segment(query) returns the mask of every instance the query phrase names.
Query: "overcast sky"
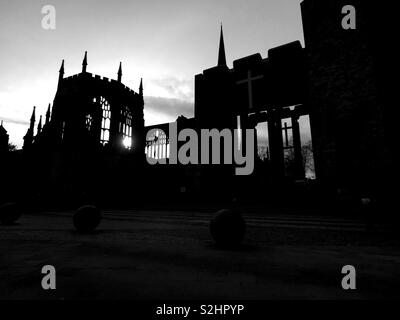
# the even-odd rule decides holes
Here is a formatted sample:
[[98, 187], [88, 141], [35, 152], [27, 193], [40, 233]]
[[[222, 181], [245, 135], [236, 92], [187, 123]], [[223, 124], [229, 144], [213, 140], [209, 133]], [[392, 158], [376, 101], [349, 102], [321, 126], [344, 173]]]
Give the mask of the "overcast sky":
[[[88, 72], [116, 79], [119, 62], [123, 64], [123, 83], [137, 91], [140, 79], [144, 78], [145, 108], [146, 125], [175, 120], [178, 115], [193, 116], [194, 84], [194, 75], [217, 64], [220, 22], [223, 22], [227, 62], [230, 67], [234, 59], [259, 52], [265, 57], [269, 48], [299, 39], [304, 46], [299, 0], [128, 0], [67, 0], [0, 0], [0, 117], [9, 133], [11, 141], [21, 147], [33, 106], [37, 106], [37, 114], [44, 114], [48, 104], [54, 99], [61, 60], [65, 58], [65, 77], [80, 72], [84, 51], [88, 51]], [[49, 4], [56, 8], [56, 30], [44, 30], [41, 25], [43, 16], [42, 7]]]

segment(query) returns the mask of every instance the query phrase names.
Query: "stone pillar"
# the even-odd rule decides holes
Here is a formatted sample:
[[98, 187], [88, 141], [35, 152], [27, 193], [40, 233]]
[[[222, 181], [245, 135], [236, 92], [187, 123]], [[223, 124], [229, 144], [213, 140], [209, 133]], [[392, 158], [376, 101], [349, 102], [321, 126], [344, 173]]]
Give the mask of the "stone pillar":
[[299, 119], [298, 115], [292, 115], [291, 119], [292, 123], [292, 128], [293, 142], [294, 150], [295, 172], [295, 179], [303, 179], [305, 178], [305, 174], [304, 170], [302, 153], [301, 144], [301, 140], [300, 129], [298, 121]]
[[283, 179], [285, 174], [284, 161], [283, 143], [282, 134], [282, 129], [281, 118], [277, 110], [271, 110], [268, 119], [268, 127], [269, 139], [270, 155], [272, 170], [273, 176], [274, 174], [274, 179]]
[[241, 137], [241, 145], [240, 149], [241, 151], [246, 150], [246, 129], [249, 128], [249, 123], [248, 114], [246, 113], [241, 113], [240, 115], [240, 119]]
[[123, 137], [122, 133], [119, 132], [119, 124], [121, 120], [121, 109], [122, 107], [120, 102], [118, 101], [114, 101], [112, 106], [111, 102], [107, 100], [110, 105], [111, 115], [109, 133], [109, 143], [112, 148], [116, 150], [121, 150], [123, 147]]
[[259, 121], [259, 115], [257, 114], [255, 114], [253, 115], [247, 119], [247, 122], [246, 129], [253, 129], [254, 131], [254, 159], [257, 159], [258, 155], [258, 142], [256, 126], [258, 125]]

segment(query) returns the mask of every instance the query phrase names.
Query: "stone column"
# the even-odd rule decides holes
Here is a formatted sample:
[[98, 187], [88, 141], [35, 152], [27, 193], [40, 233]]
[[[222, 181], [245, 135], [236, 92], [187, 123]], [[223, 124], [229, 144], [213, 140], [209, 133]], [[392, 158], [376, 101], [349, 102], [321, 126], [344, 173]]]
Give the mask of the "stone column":
[[291, 119], [292, 123], [292, 128], [293, 142], [294, 150], [295, 172], [295, 179], [303, 179], [305, 178], [305, 174], [304, 170], [302, 153], [301, 146], [301, 139], [299, 123], [298, 124], [299, 116], [297, 115], [292, 115]]
[[283, 141], [282, 136], [282, 127], [280, 114], [275, 110], [271, 110], [268, 119], [269, 146], [270, 151], [270, 155], [272, 170], [272, 174], [274, 175], [274, 179], [283, 179], [285, 174], [284, 163]]

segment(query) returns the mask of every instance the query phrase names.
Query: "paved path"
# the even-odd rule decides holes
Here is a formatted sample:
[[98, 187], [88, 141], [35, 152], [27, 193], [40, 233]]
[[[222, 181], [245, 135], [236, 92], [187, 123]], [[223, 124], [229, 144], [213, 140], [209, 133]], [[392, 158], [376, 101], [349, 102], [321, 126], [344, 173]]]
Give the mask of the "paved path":
[[[104, 218], [98, 231], [90, 235], [79, 235], [72, 228], [71, 212], [54, 213], [50, 212], [23, 216], [17, 226], [0, 226], [0, 299], [69, 299], [73, 298], [114, 299], [210, 299], [214, 298], [245, 299], [320, 299], [400, 298], [400, 249], [399, 240], [386, 232], [384, 226], [378, 226], [376, 233], [366, 232], [365, 225], [362, 221], [316, 216], [312, 217], [274, 213], [267, 216], [253, 213], [245, 214], [248, 228], [244, 245], [236, 251], [217, 250], [210, 238], [208, 227], [211, 214], [198, 212], [132, 211], [104, 211]], [[47, 264], [55, 265], [57, 272], [57, 290], [50, 292], [41, 289], [41, 267]], [[341, 268], [349, 263], [357, 268], [357, 290], [349, 292], [341, 288]]]
[[[366, 223], [360, 220], [331, 217], [326, 217], [316, 216], [271, 214], [267, 215], [247, 213], [243, 215], [248, 226], [261, 227], [270, 227], [291, 228], [348, 231], [366, 231]], [[178, 222], [196, 224], [208, 225], [213, 215], [212, 213], [176, 211], [176, 212], [155, 211], [127, 210], [120, 211], [116, 210], [111, 211], [107, 210], [102, 213], [105, 220], [122, 220], [151, 222], [158, 221], [169, 221], [173, 223]], [[47, 212], [40, 214], [42, 215], [72, 216], [72, 211], [59, 213]], [[379, 230], [384, 230], [386, 226], [379, 224]]]

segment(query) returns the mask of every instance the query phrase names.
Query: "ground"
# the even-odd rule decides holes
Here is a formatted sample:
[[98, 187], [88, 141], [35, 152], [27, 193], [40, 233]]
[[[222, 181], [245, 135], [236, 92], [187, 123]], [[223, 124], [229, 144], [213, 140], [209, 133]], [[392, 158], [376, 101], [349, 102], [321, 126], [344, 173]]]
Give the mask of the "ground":
[[[97, 231], [93, 234], [83, 235], [75, 233], [72, 222], [72, 212], [47, 212], [25, 215], [13, 226], [0, 226], [0, 299], [197, 299], [327, 299], [400, 298], [400, 240], [382, 227], [367, 232], [364, 223], [355, 219], [333, 218], [320, 215], [305, 216], [288, 212], [272, 210], [267, 214], [246, 212], [247, 230], [244, 245], [237, 250], [222, 250], [215, 247], [209, 232], [210, 213], [126, 210], [122, 211], [104, 211], [104, 217]], [[41, 268], [45, 265], [53, 265], [56, 269], [57, 289], [52, 291], [46, 291], [41, 288]], [[357, 290], [343, 290], [341, 286], [342, 275], [341, 270], [344, 265], [353, 265], [357, 272]]]

